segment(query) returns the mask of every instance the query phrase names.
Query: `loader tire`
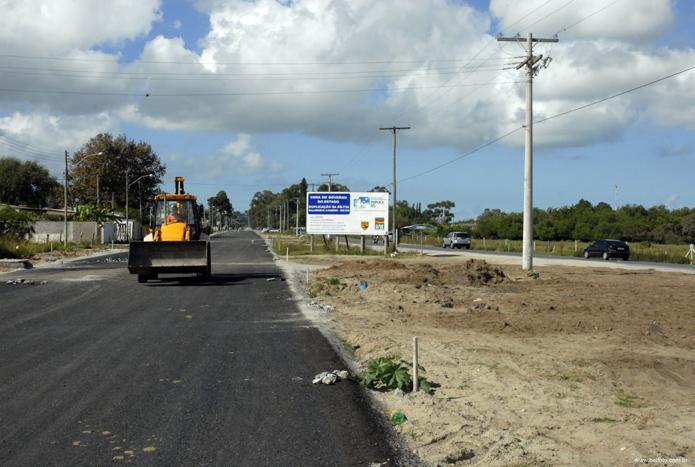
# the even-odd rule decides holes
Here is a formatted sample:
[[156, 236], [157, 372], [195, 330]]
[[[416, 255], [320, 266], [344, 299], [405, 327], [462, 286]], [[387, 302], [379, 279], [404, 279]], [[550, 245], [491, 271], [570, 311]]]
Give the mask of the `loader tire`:
[[149, 277], [148, 275], [144, 274], [139, 274], [137, 275], [138, 283], [145, 283], [148, 281]]

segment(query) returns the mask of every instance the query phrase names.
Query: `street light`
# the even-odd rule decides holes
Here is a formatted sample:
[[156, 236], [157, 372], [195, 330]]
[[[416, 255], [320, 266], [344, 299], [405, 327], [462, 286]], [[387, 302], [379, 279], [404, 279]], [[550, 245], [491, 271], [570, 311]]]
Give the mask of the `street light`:
[[[64, 153], [65, 157], [65, 166], [64, 189], [64, 243], [64, 247], [67, 248], [68, 227], [67, 220], [67, 214], [68, 192], [68, 152], [66, 149]], [[103, 151], [95, 153], [86, 155], [75, 165], [78, 165], [88, 157], [97, 156], [103, 155]], [[98, 195], [98, 188], [97, 190], [97, 197]]]
[[154, 177], [154, 174], [149, 174], [143, 175], [131, 182], [129, 182], [129, 171], [126, 171], [126, 176], [125, 199], [125, 219], [126, 233], [127, 241], [130, 241], [129, 216], [128, 206], [129, 196], [129, 188], [134, 184], [141, 180], [141, 179], [150, 177]]

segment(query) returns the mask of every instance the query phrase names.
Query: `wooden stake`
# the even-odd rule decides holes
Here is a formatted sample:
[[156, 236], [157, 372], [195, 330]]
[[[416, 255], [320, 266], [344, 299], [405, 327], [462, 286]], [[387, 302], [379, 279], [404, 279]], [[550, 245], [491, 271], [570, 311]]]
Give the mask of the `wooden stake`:
[[416, 392], [419, 390], [418, 371], [418, 337], [413, 337], [412, 341], [413, 351], [413, 391]]

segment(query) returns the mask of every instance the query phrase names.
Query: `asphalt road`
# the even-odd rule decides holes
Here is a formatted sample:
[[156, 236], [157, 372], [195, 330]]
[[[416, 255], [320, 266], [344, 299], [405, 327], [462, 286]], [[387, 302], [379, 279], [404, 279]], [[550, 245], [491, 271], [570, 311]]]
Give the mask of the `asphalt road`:
[[[65, 269], [42, 269], [0, 276], [0, 466], [96, 466], [117, 463], [171, 466], [256, 466], [367, 465], [389, 461], [386, 465], [407, 464], [390, 442], [391, 432], [383, 427], [362, 388], [354, 382], [341, 382], [334, 386], [312, 385], [311, 378], [321, 371], [345, 367], [319, 331], [303, 318], [260, 239], [252, 232], [235, 232], [216, 237], [212, 243], [213, 279], [203, 284], [193, 277], [181, 279], [170, 276], [163, 280], [139, 285], [121, 260], [103, 259], [78, 262]], [[4, 282], [16, 276], [35, 281], [35, 285], [9, 285]]]
[[[556, 265], [586, 267], [602, 267], [622, 269], [651, 269], [664, 272], [675, 272], [695, 274], [695, 267], [687, 264], [662, 263], [641, 261], [624, 261], [617, 259], [605, 260], [593, 257], [588, 259], [582, 257], [539, 254], [534, 254], [534, 264], [540, 266]], [[436, 255], [459, 255], [479, 259], [503, 261], [509, 264], [521, 264], [521, 252], [499, 252], [483, 250], [472, 250], [444, 248], [430, 245], [400, 244], [399, 249], [403, 251], [420, 252]]]

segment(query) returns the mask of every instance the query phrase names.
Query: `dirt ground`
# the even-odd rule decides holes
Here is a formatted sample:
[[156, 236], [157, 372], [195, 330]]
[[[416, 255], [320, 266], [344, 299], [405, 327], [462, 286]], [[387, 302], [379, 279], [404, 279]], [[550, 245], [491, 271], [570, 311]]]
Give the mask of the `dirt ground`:
[[[305, 260], [314, 264], [335, 264], [312, 275], [308, 285], [311, 296], [337, 309], [328, 315], [334, 329], [358, 362], [394, 353], [410, 361], [413, 335], [420, 339], [420, 361], [429, 380], [441, 385], [434, 393], [375, 393], [387, 410], [402, 410], [408, 420], [397, 428], [415, 452], [430, 465], [630, 465], [657, 460], [695, 463], [695, 275], [586, 267], [541, 267], [537, 278], [530, 277], [517, 266], [502, 267], [460, 257], [415, 257], [394, 259], [328, 258]], [[360, 279], [369, 283], [364, 295], [359, 294]]]

